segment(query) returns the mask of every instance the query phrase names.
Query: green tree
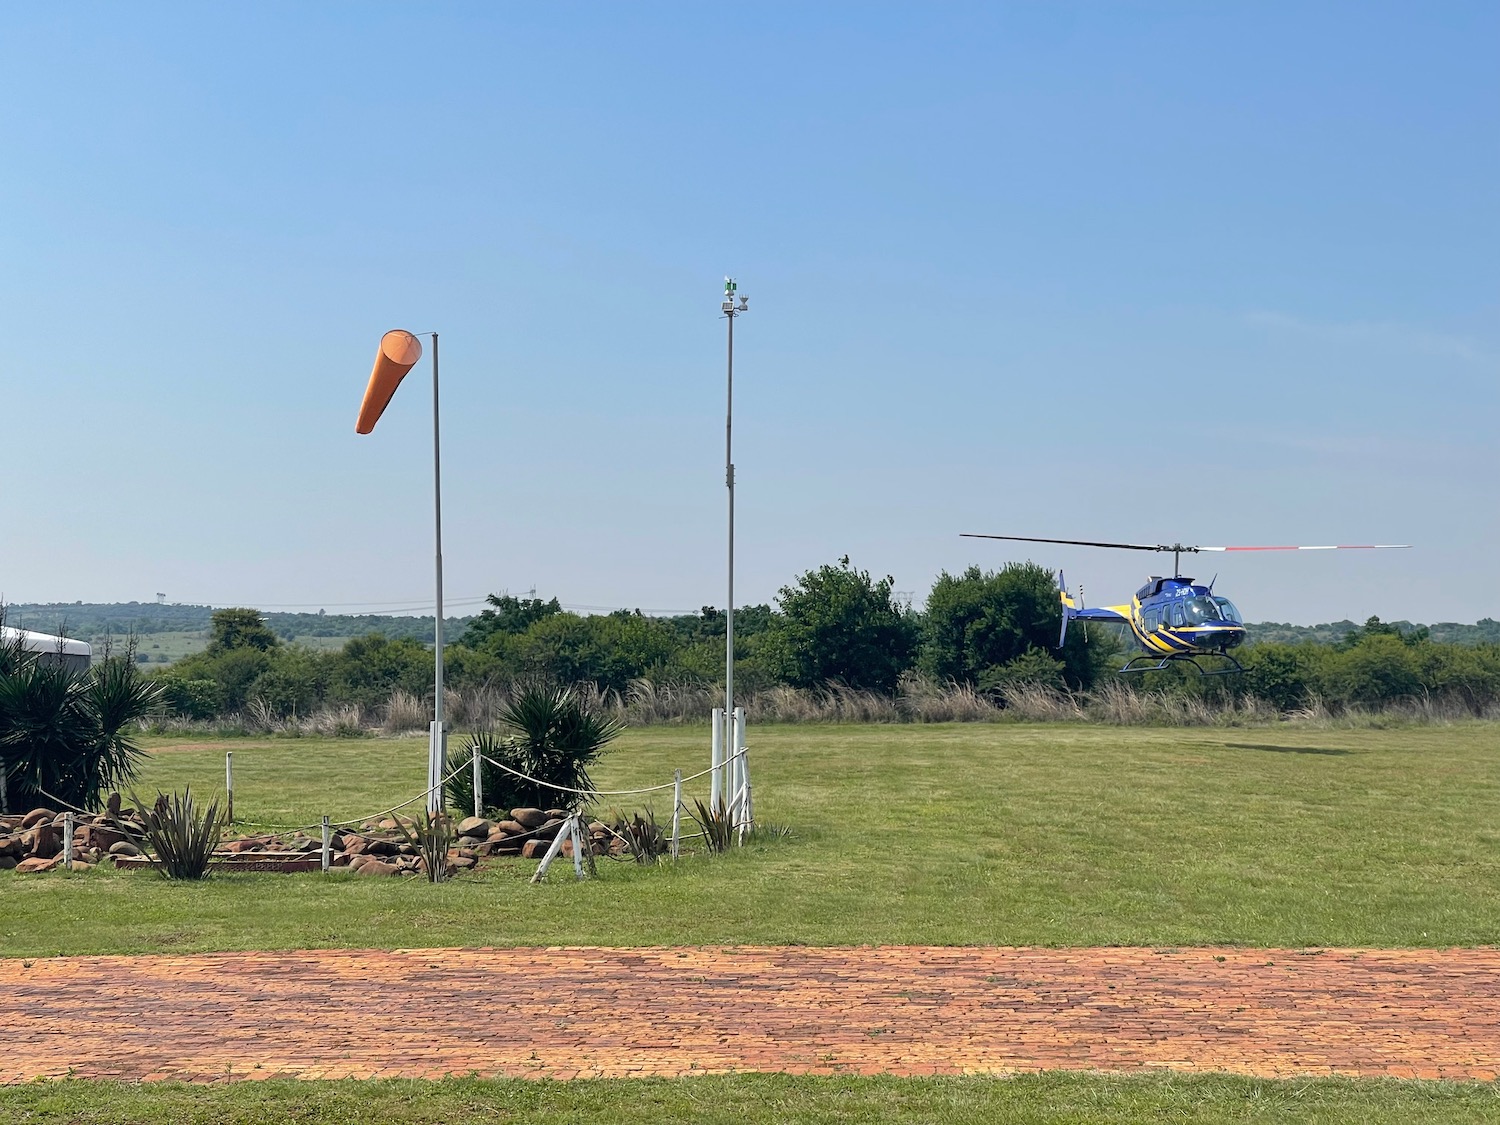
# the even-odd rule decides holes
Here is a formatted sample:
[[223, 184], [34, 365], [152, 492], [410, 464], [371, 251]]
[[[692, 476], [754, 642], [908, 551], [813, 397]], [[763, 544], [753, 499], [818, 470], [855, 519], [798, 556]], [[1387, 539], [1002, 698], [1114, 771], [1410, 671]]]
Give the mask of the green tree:
[[956, 577], [943, 571], [927, 597], [920, 667], [938, 681], [954, 681], [987, 687], [1021, 681], [1056, 683], [1060, 679], [1075, 687], [1090, 687], [1107, 657], [1118, 649], [1102, 632], [1090, 640], [1083, 626], [1073, 626], [1061, 651], [1055, 648], [1061, 625], [1061, 607], [1056, 581], [1049, 570], [1033, 563], [1011, 563], [996, 572], [984, 572], [974, 565]]
[[482, 649], [495, 635], [512, 636], [523, 633], [537, 622], [562, 613], [561, 605], [555, 597], [548, 601], [535, 598], [519, 599], [512, 596], [491, 594], [486, 598], [490, 606], [470, 621], [458, 643], [472, 649]]
[[274, 631], [267, 626], [260, 612], [251, 608], [229, 608], [213, 612], [211, 620], [211, 637], [208, 651], [212, 653], [247, 648], [264, 652], [276, 648], [280, 643], [280, 639]]
[[783, 587], [777, 596], [780, 613], [771, 626], [766, 639], [771, 658], [785, 680], [795, 686], [814, 687], [833, 680], [857, 688], [892, 693], [902, 673], [910, 668], [918, 640], [918, 625], [913, 615], [892, 599], [893, 578], [889, 576], [874, 582], [868, 572], [855, 569], [846, 555], [838, 563], [804, 573], [793, 585]]
[[431, 649], [416, 641], [404, 638], [392, 640], [377, 633], [351, 639], [328, 663], [326, 698], [333, 703], [375, 707], [386, 703], [394, 690], [399, 688], [419, 697], [430, 694], [433, 686], [434, 657]]

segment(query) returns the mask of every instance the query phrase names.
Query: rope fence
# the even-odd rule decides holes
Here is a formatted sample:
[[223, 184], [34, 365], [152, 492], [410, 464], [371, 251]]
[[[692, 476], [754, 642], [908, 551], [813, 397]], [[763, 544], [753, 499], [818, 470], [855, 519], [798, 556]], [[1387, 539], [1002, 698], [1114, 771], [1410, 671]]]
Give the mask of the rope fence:
[[[722, 812], [731, 818], [730, 832], [737, 830], [741, 845], [750, 823], [750, 788], [745, 765], [748, 747], [742, 744], [726, 755], [715, 754], [714, 765], [685, 777], [677, 770], [672, 781], [658, 785], [616, 790], [581, 789], [534, 777], [481, 753], [474, 745], [468, 761], [452, 769], [444, 778], [401, 803], [370, 814], [338, 821], [323, 816], [319, 821], [301, 826], [234, 818], [232, 752], [226, 753], [227, 822], [253, 829], [270, 829], [265, 835], [275, 838], [298, 834], [312, 838], [314, 832], [321, 834], [323, 869], [329, 871], [331, 839], [335, 831], [388, 817], [416, 803], [427, 801], [466, 769], [473, 769], [475, 812], [482, 807], [481, 761], [510, 776], [545, 789], [585, 798], [642, 796], [673, 790], [673, 804], [669, 851], [673, 860], [680, 858], [682, 842], [710, 837], [706, 827], [683, 802], [683, 785], [713, 774], [709, 809], [715, 814]], [[532, 882], [539, 882], [567, 839], [573, 842], [575, 866], [580, 878], [594, 868], [591, 836], [581, 812], [574, 811], [557, 830]], [[99, 816], [38, 786], [37, 791], [66, 810], [64, 851], [70, 863], [72, 858], [75, 813], [91, 818]], [[111, 814], [109, 827], [136, 841], [143, 841], [147, 835], [136, 825]], [[744, 781], [727, 803], [723, 801], [720, 779], [737, 775]], [[547, 828], [542, 826], [504, 837], [508, 840], [535, 839]], [[682, 832], [682, 813], [699, 824], [700, 831], [686, 834]], [[607, 832], [633, 849], [632, 841], [606, 823]]]

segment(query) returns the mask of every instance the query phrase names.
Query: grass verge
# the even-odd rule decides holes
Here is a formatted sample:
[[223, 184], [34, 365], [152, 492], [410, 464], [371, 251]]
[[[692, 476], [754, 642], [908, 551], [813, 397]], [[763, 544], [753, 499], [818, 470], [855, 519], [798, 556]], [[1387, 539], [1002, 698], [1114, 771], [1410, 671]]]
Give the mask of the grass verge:
[[[794, 837], [656, 869], [603, 863], [600, 879], [578, 886], [564, 870], [543, 887], [526, 886], [532, 863], [500, 863], [444, 885], [320, 875], [219, 877], [200, 885], [167, 883], [146, 873], [0, 875], [0, 956], [356, 946], [736, 944], [938, 944], [1364, 946], [1488, 945], [1500, 939], [1500, 733], [1492, 723], [1395, 730], [1176, 730], [1058, 726], [767, 726], [753, 729], [751, 755], [758, 814], [793, 827]], [[423, 739], [302, 740], [158, 743], [140, 792], [191, 785], [204, 795], [222, 786], [224, 749], [235, 751], [236, 810], [242, 817], [293, 824], [376, 811], [421, 790], [426, 749]], [[627, 732], [596, 773], [609, 789], [668, 781], [675, 766], [692, 773], [708, 755], [703, 731], [657, 727]], [[627, 804], [668, 813], [670, 796]]]
[[1500, 1120], [1500, 1091], [1488, 1084], [1334, 1079], [1270, 1081], [1222, 1076], [1113, 1076], [1050, 1072], [1006, 1078], [795, 1077], [772, 1075], [568, 1082], [460, 1079], [424, 1081], [243, 1082], [219, 1086], [133, 1085], [63, 1080], [0, 1089], [0, 1125], [68, 1122], [77, 1125], [259, 1125], [266, 1122], [372, 1125], [441, 1121], [453, 1125], [590, 1125], [649, 1120], [659, 1125], [810, 1125], [823, 1122], [943, 1125], [1139, 1123], [1380, 1123], [1389, 1122], [1468, 1123]]

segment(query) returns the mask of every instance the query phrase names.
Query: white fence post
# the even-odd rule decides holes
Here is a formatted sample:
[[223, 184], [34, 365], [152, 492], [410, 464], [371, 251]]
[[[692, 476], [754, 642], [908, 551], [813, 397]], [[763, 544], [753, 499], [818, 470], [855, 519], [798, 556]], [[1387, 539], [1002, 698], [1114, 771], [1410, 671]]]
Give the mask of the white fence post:
[[225, 753], [225, 770], [227, 801], [227, 810], [228, 822], [232, 824], [235, 820], [234, 807], [233, 760], [233, 751]]
[[735, 766], [734, 773], [733, 808], [737, 820], [743, 820], [746, 815], [745, 794], [749, 780], [747, 761], [746, 715], [743, 708], [737, 707], [734, 712], [733, 721], [733, 749]]
[[675, 771], [674, 778], [674, 805], [672, 817], [671, 858], [675, 861], [680, 857], [680, 833], [682, 802], [682, 772], [680, 768]]
[[71, 871], [73, 866], [75, 821], [73, 812], [66, 812], [64, 817], [63, 836], [63, 865], [65, 870]]
[[331, 866], [331, 828], [329, 815], [325, 814], [321, 819], [322, 844], [321, 853], [321, 868], [323, 873], [329, 873]]
[[561, 851], [563, 842], [567, 835], [567, 823], [560, 826], [557, 834], [553, 839], [530, 882], [534, 884], [542, 882], [551, 863]]
[[478, 818], [482, 817], [483, 801], [481, 757], [477, 742], [473, 749], [472, 767], [473, 813], [474, 817]]
[[712, 713], [711, 760], [710, 783], [710, 809], [715, 810], [719, 808], [724, 799], [723, 786], [724, 758], [724, 733], [723, 709], [714, 708]]

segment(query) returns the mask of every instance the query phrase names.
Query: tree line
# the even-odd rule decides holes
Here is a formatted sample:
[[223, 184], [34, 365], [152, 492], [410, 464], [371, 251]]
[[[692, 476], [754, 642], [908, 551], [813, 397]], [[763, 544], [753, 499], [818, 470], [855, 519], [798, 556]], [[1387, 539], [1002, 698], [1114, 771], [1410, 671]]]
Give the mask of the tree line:
[[[1120, 666], [1128, 649], [1110, 626], [1075, 627], [1058, 650], [1060, 611], [1053, 572], [1029, 562], [938, 577], [919, 613], [895, 598], [892, 577], [875, 578], [845, 558], [802, 574], [780, 590], [774, 605], [745, 606], [735, 611], [735, 683], [747, 693], [780, 685], [817, 691], [830, 685], [891, 696], [910, 677], [971, 688], [1002, 699], [1008, 686], [1037, 685], [1059, 691], [1087, 691]], [[586, 617], [563, 609], [558, 600], [495, 594], [444, 649], [448, 685], [456, 690], [533, 680], [562, 684], [588, 683], [622, 695], [635, 683], [712, 685], [724, 682], [725, 613], [711, 606], [694, 615], [655, 618], [633, 610]], [[253, 705], [279, 717], [306, 715], [325, 705], [381, 708], [396, 691], [431, 698], [432, 649], [417, 638], [373, 633], [350, 640], [337, 652], [317, 652], [285, 641], [256, 609], [229, 609], [213, 613], [209, 648], [158, 673], [167, 705], [183, 716], [205, 719], [240, 712]], [[1263, 642], [1239, 650], [1246, 675], [1205, 679], [1176, 668], [1132, 681], [1145, 688], [1226, 697], [1254, 695], [1286, 712], [1318, 701], [1331, 706], [1378, 706], [1425, 695], [1457, 700], [1478, 714], [1500, 701], [1500, 645], [1439, 643], [1422, 629], [1402, 628], [1372, 619], [1331, 644]]]

